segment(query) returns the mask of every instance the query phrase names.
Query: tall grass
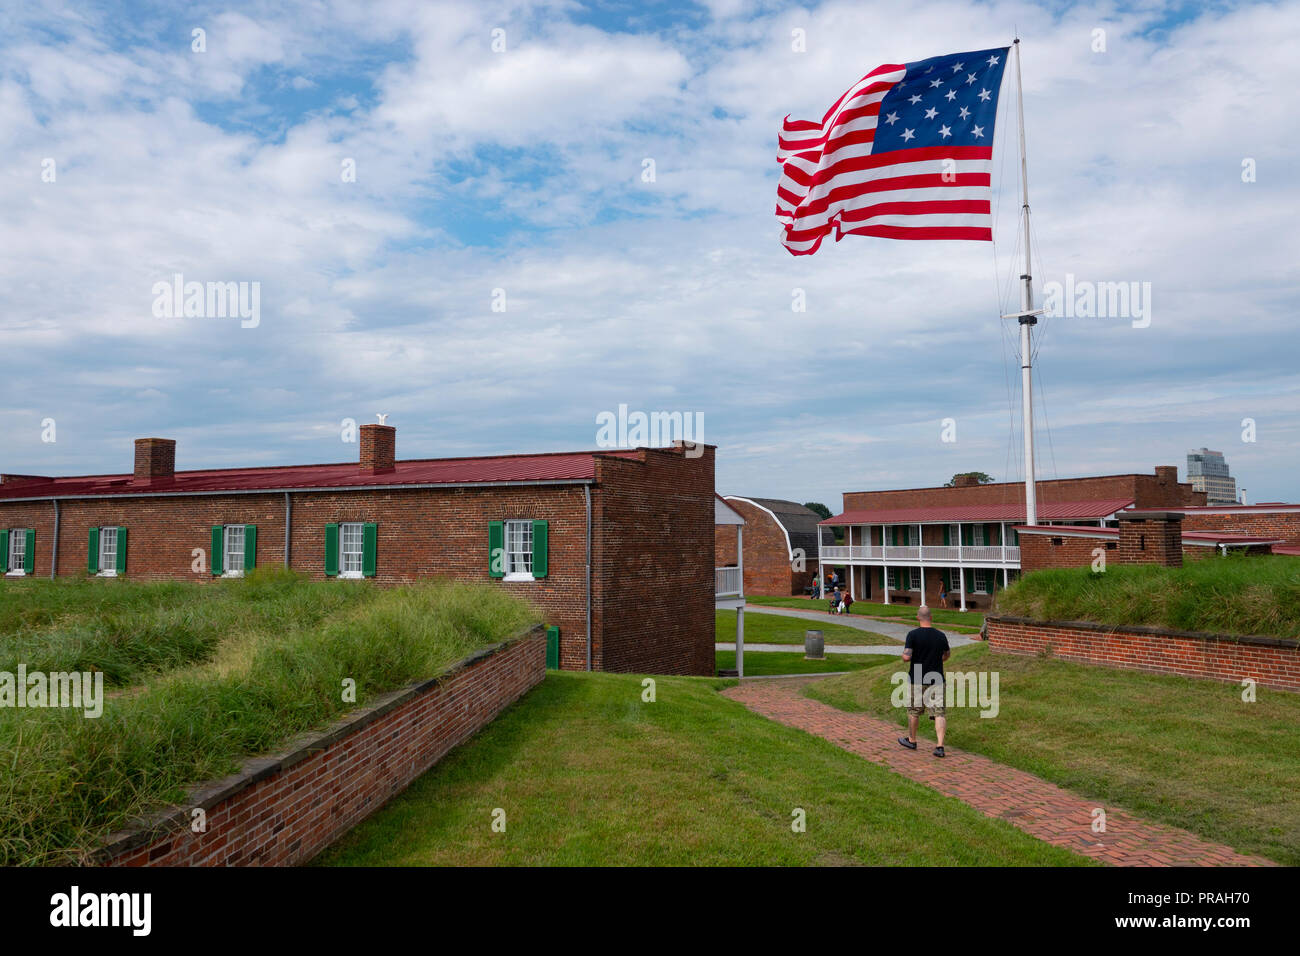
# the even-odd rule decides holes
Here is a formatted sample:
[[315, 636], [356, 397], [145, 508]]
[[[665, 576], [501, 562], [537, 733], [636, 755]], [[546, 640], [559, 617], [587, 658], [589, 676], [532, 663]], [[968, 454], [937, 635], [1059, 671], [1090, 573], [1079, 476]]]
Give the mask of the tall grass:
[[[0, 864], [55, 864], [81, 860], [106, 835], [144, 813], [178, 802], [193, 784], [233, 772], [244, 757], [272, 751], [291, 738], [385, 692], [440, 673], [472, 651], [512, 635], [537, 619], [537, 613], [523, 602], [482, 585], [438, 583], [385, 591], [347, 582], [307, 583], [289, 574], [229, 583], [236, 617], [227, 617], [223, 600], [190, 608], [196, 616], [208, 611], [233, 633], [218, 640], [210, 660], [165, 672], [151, 672], [141, 688], [107, 700], [102, 718], [86, 719], [78, 710], [0, 710]], [[343, 702], [343, 681], [355, 680], [357, 702]], [[152, 621], [146, 600], [135, 610]]]
[[1300, 557], [1276, 555], [1215, 557], [1196, 561], [1175, 569], [1151, 565], [1112, 565], [1100, 574], [1085, 568], [1041, 570], [1027, 574], [999, 595], [997, 612], [1043, 620], [1082, 620], [1114, 625], [1149, 625], [1235, 635], [1253, 634], [1292, 638], [1300, 637]]

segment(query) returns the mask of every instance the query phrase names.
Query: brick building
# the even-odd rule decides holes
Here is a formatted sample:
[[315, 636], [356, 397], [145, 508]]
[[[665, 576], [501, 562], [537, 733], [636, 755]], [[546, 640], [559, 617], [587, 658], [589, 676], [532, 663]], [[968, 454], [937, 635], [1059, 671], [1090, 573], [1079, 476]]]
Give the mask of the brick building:
[[4, 529], [4, 577], [23, 575], [208, 580], [260, 566], [285, 565], [319, 579], [355, 579], [393, 586], [434, 577], [492, 583], [532, 602], [559, 631], [562, 668], [705, 675], [714, 673], [714, 447], [687, 456], [684, 447], [400, 461], [395, 458], [395, 428], [375, 424], [361, 426], [359, 462], [346, 464], [175, 471], [175, 442], [154, 438], [136, 440], [134, 473], [72, 477], [0, 475], [0, 529]]
[[[723, 497], [727, 504], [744, 518], [745, 536], [744, 589], [747, 594], [784, 596], [799, 595], [815, 580], [817, 574], [818, 524], [820, 517], [814, 512], [794, 502], [776, 499], [752, 498], [731, 495]], [[719, 528], [717, 540], [718, 565], [735, 563], [736, 537]]]
[[[968, 478], [946, 487], [844, 493], [844, 512], [820, 523], [825, 530], [819, 556], [822, 568], [843, 567], [854, 599], [940, 606], [940, 589], [948, 592], [948, 606], [962, 609], [991, 607], [996, 590], [1008, 584], [1021, 570], [1021, 544], [1018, 527], [1024, 524], [1025, 507], [1023, 483], [994, 483], [981, 485]], [[1177, 480], [1177, 466], [1157, 466], [1152, 474], [1130, 474], [1039, 481], [1036, 486], [1039, 524], [1091, 528], [1118, 527], [1120, 513], [1130, 509], [1175, 509], [1205, 505], [1205, 496]], [[832, 544], [829, 529], [843, 528], [843, 545]]]
[[1252, 505], [1240, 505], [1188, 507], [1181, 509], [1184, 528], [1197, 531], [1230, 533], [1283, 539], [1286, 551], [1300, 546], [1300, 504], [1271, 502]]

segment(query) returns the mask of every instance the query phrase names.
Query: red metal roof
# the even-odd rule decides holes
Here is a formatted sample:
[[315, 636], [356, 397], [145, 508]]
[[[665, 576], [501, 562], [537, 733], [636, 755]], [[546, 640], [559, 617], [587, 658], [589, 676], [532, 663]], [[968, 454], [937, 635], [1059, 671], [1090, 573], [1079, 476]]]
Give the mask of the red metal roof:
[[66, 477], [0, 487], [0, 500], [128, 494], [161, 494], [265, 491], [322, 488], [524, 482], [555, 482], [595, 478], [595, 457], [635, 458], [640, 453], [634, 449], [590, 452], [556, 453], [397, 461], [393, 471], [375, 474], [363, 473], [356, 463], [197, 470], [176, 472], [174, 478], [137, 484], [131, 474]]
[[[971, 505], [940, 507], [872, 509], [852, 510], [822, 521], [822, 525], [937, 523], [947, 522], [1024, 521], [1025, 507], [1023, 503], [1000, 504]], [[1038, 519], [1045, 520], [1097, 519], [1107, 517], [1133, 504], [1134, 498], [1119, 499], [1098, 499], [1076, 502], [1038, 505]]]
[[[1256, 544], [1279, 544], [1285, 539], [1248, 535], [1239, 533], [1192, 530], [1185, 530], [1180, 534], [1183, 541], [1230, 544], [1240, 546]], [[1017, 533], [1040, 534], [1071, 533], [1098, 536], [1118, 536], [1119, 528], [1088, 526], [1051, 525], [1015, 525]]]

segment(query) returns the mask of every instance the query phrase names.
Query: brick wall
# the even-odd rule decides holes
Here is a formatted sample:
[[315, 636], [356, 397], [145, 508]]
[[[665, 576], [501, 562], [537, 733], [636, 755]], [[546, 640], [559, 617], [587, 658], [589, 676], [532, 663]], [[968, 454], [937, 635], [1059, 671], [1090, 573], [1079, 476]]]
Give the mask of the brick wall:
[[[1205, 504], [1205, 494], [1192, 491], [1189, 483], [1178, 483], [1170, 472], [1162, 468], [1160, 474], [1135, 474], [1038, 481], [1036, 487], [1038, 505], [1110, 498], [1134, 498], [1137, 508], [1169, 508]], [[1024, 483], [1001, 482], [984, 485], [949, 488], [941, 487], [863, 492], [845, 492], [844, 510], [937, 507], [955, 507], [976, 505], [1024, 503]]]
[[715, 670], [714, 641], [714, 447], [702, 445], [700, 457], [690, 458], [680, 451], [644, 449], [637, 460], [597, 456], [597, 485], [593, 497], [594, 542], [593, 577], [599, 582], [593, 612], [593, 667], [606, 671], [712, 675]]
[[[328, 729], [301, 739], [280, 755], [250, 760], [238, 774], [195, 790], [189, 801], [162, 814], [150, 825], [111, 837], [96, 862], [110, 866], [286, 866], [306, 862], [390, 799], [543, 679], [545, 672], [545, 636], [539, 627], [523, 637], [472, 656], [447, 675], [382, 697], [372, 705], [341, 720]], [[207, 826], [204, 833], [191, 832], [191, 813], [196, 806], [205, 809]]]
[[1225, 512], [1188, 512], [1184, 514], [1183, 527], [1185, 531], [1235, 532], [1248, 535], [1282, 539], [1292, 545], [1300, 545], [1300, 509], [1288, 511], [1262, 511], [1235, 513]]
[[[786, 536], [780, 524], [767, 511], [743, 501], [728, 499], [727, 503], [745, 519], [744, 532], [744, 588], [746, 594], [785, 596], [803, 593], [803, 587], [811, 583], [815, 570], [816, 555], [808, 555], [805, 571], [797, 574], [792, 570]], [[717, 526], [716, 543], [718, 566], [735, 562], [735, 527]]]
[[1047, 655], [1075, 662], [1148, 672], [1171, 674], [1236, 683], [1249, 677], [1263, 686], [1300, 692], [1300, 641], [1258, 637], [1233, 637], [1141, 627], [1116, 628], [1083, 622], [1040, 622], [1005, 616], [987, 617], [989, 646], [994, 652], [1027, 655]]
[[1095, 558], [1092, 552], [1098, 548], [1104, 549], [1107, 562], [1117, 562], [1118, 538], [1115, 534], [1081, 537], [1020, 532], [1021, 572], [1050, 568], [1090, 567]]
[[1120, 515], [1119, 539], [1116, 560], [1119, 564], [1152, 564], [1169, 567], [1178, 567], [1182, 566], [1181, 519], [1180, 514], [1167, 512], [1140, 516]]

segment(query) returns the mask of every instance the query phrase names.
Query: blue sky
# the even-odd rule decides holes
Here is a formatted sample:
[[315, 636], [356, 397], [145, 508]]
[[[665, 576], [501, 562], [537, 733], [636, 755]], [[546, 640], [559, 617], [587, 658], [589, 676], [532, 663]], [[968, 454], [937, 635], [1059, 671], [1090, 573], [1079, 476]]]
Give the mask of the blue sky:
[[[1203, 445], [1222, 450], [1251, 500], [1300, 500], [1300, 377], [1297, 373], [1297, 184], [1300, 4], [1039, 4], [1006, 2], [750, 3], [312, 3], [7, 5], [0, 17], [0, 213], [8, 241], [0, 267], [0, 350], [8, 373], [0, 404], [0, 471], [57, 474], [127, 470], [135, 436], [176, 437], [179, 468], [351, 460], [339, 422], [388, 413], [402, 458], [594, 447], [597, 414], [619, 408], [704, 414], [705, 440], [718, 445], [719, 491], [839, 504], [841, 491], [941, 483], [958, 470], [1020, 479], [1015, 331], [998, 318], [1014, 301], [1017, 194], [1010, 85], [1004, 91], [995, 147], [996, 243], [900, 243], [853, 237], [796, 260], [778, 244], [776, 137], [782, 117], [817, 118], [853, 81], [877, 65], [1006, 44], [1017, 26], [1022, 37], [1037, 279], [1151, 283], [1151, 325], [1138, 329], [1126, 318], [1048, 318], [1039, 329], [1040, 477], [1151, 470]], [[261, 322], [154, 316], [152, 286], [179, 272], [188, 280], [260, 282]], [[957, 442], [941, 442], [943, 419], [956, 419]], [[794, 289], [806, 295], [807, 311], [791, 311]]]

